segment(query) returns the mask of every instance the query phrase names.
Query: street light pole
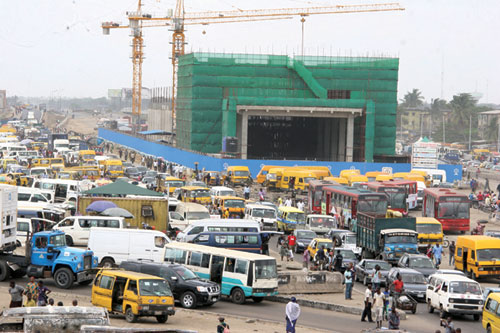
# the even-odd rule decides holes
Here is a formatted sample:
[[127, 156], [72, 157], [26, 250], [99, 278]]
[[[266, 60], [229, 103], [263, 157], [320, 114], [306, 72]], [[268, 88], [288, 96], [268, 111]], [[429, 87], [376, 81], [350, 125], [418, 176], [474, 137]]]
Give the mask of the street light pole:
[[472, 120], [472, 115], [470, 115], [469, 134], [469, 151], [471, 151], [471, 136]]

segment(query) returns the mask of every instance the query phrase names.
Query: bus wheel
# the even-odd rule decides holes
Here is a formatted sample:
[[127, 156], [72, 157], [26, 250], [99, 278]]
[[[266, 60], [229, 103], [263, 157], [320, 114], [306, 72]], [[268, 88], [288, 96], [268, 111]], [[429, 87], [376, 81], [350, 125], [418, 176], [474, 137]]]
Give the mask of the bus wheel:
[[233, 303], [238, 304], [243, 304], [245, 301], [245, 296], [243, 291], [239, 288], [234, 288], [231, 294], [231, 298]]

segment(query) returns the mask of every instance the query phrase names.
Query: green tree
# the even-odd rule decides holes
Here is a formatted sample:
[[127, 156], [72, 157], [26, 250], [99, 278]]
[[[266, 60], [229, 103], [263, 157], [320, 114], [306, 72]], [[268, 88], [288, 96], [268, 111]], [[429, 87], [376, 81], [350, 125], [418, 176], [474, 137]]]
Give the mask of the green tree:
[[423, 105], [424, 98], [419, 90], [420, 89], [413, 89], [412, 91], [407, 93], [401, 101], [402, 106], [407, 107], [414, 108]]

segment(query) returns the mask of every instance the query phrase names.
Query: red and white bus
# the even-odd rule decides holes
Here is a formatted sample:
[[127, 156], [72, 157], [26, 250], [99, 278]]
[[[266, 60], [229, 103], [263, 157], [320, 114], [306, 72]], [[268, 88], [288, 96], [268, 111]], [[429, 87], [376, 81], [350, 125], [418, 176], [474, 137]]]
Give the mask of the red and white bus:
[[336, 181], [320, 180], [309, 180], [308, 195], [308, 207], [309, 213], [314, 214], [321, 214], [321, 204], [323, 187], [333, 185], [340, 185]]
[[408, 212], [407, 205], [407, 197], [405, 188], [396, 184], [389, 182], [368, 182], [367, 185], [367, 189], [379, 193], [385, 193], [388, 197], [390, 209], [406, 214]]
[[387, 211], [388, 199], [384, 193], [378, 193], [368, 190], [339, 185], [335, 186], [323, 186], [322, 209], [321, 213], [325, 215], [333, 215], [337, 217], [338, 224], [339, 228], [346, 228], [351, 230], [355, 229], [358, 211], [373, 216], [385, 216]]
[[470, 202], [467, 196], [462, 194], [457, 193], [449, 189], [439, 188], [428, 188], [424, 190], [422, 217], [433, 217], [440, 221], [444, 231], [460, 231], [463, 233], [470, 230]]

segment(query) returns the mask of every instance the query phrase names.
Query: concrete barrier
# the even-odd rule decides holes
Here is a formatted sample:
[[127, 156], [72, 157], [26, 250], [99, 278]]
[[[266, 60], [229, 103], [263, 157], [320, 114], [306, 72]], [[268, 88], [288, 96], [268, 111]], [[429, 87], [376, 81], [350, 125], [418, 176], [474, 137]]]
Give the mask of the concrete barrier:
[[336, 272], [311, 271], [307, 272], [301, 271], [284, 271], [278, 273], [278, 290], [279, 294], [292, 294], [300, 293], [304, 294], [309, 293], [343, 293], [342, 276], [340, 273]]

